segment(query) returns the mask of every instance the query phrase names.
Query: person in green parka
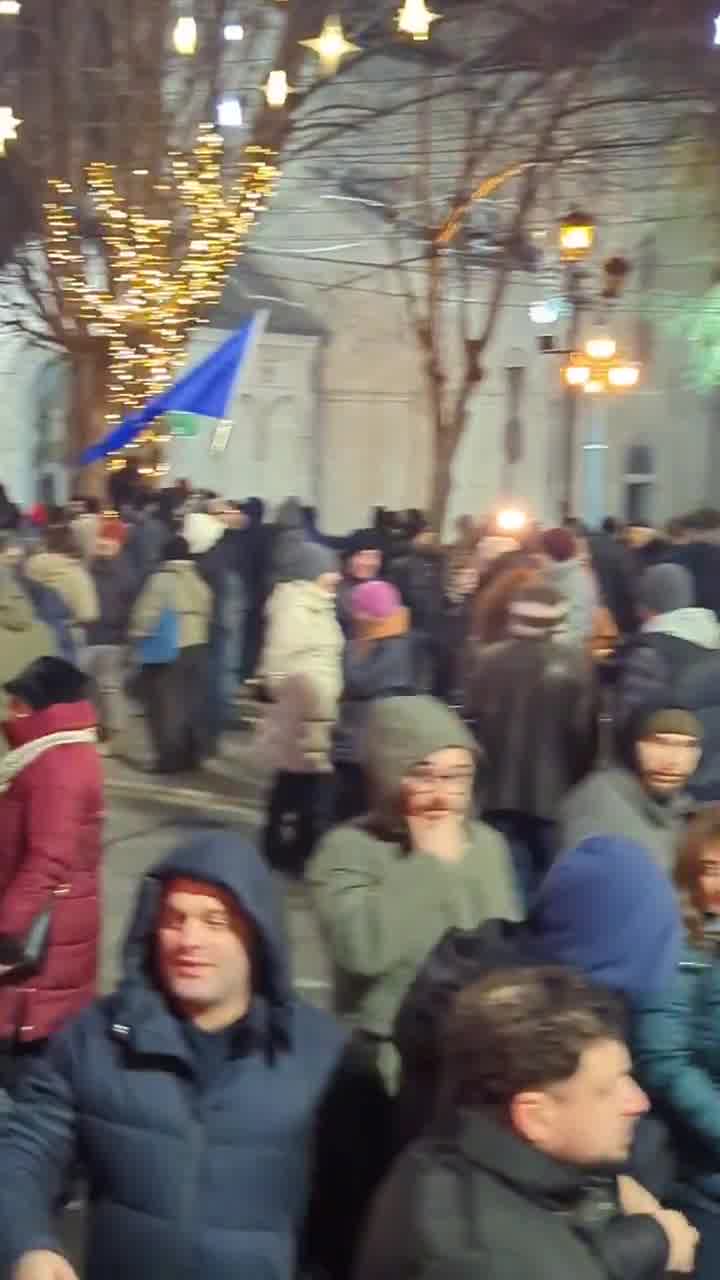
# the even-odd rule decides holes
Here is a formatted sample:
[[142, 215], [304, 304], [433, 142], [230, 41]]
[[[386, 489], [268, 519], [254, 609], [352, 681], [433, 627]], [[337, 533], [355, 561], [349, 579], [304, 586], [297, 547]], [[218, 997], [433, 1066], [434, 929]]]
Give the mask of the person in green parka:
[[391, 1093], [397, 1085], [398, 1058], [391, 1040], [394, 1019], [403, 998], [428, 953], [450, 927], [473, 928], [490, 917], [518, 920], [522, 914], [509, 851], [503, 839], [486, 824], [472, 820], [477, 744], [460, 719], [441, 702], [421, 695], [380, 699], [372, 707], [368, 726], [366, 767], [373, 801], [371, 813], [365, 819], [333, 829], [317, 848], [306, 873], [334, 968], [335, 1008], [368, 1044]]

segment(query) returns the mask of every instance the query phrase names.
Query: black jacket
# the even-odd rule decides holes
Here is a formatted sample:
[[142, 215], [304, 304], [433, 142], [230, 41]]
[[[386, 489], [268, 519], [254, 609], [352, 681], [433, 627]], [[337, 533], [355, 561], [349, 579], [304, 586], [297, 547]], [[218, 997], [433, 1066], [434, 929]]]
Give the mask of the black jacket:
[[479, 646], [469, 652], [463, 709], [488, 759], [483, 798], [486, 811], [509, 811], [546, 819], [554, 819], [564, 795], [592, 769], [597, 750], [598, 703], [595, 676], [589, 659], [576, 647], [548, 638], [516, 638], [485, 647]]
[[99, 615], [97, 620], [86, 627], [88, 645], [121, 645], [126, 642], [130, 613], [141, 583], [138, 572], [125, 552], [121, 551], [114, 558], [97, 558], [90, 564], [90, 572], [95, 584], [99, 605]]
[[[210, 1277], [214, 1280], [290, 1280], [295, 1274], [297, 1243], [309, 1201], [311, 1161], [320, 1106], [338, 1067], [346, 1036], [329, 1016], [294, 998], [271, 879], [254, 850], [225, 831], [200, 834], [164, 862], [143, 884], [126, 948], [126, 979], [116, 994], [96, 1003], [52, 1040], [46, 1057], [29, 1070], [0, 1143], [0, 1267], [32, 1249], [60, 1249], [51, 1211], [78, 1147], [89, 1182], [89, 1234], [86, 1275], [91, 1280], [156, 1280], [160, 1277]], [[163, 882], [179, 876], [213, 882], [233, 895], [257, 925], [256, 992], [248, 1017], [236, 1026], [226, 1060], [208, 1081], [179, 1020], [151, 979], [150, 948]]]
[[580, 1169], [564, 1165], [527, 1144], [489, 1114], [478, 1111], [457, 1111], [435, 1132], [402, 1154], [376, 1200], [353, 1276], [357, 1280], [547, 1280], [662, 1280], [668, 1255], [667, 1237], [654, 1219], [645, 1216], [623, 1217], [618, 1212], [615, 1179], [590, 1179]]
[[404, 602], [411, 614], [413, 630], [431, 635], [436, 631], [443, 613], [445, 562], [442, 552], [437, 549], [422, 550], [411, 548], [406, 555], [393, 561], [389, 576], [400, 592]]
[[638, 623], [636, 604], [636, 563], [628, 549], [607, 534], [599, 533], [590, 536], [588, 540], [593, 568], [603, 601], [612, 615], [621, 634], [630, 635], [636, 630]]

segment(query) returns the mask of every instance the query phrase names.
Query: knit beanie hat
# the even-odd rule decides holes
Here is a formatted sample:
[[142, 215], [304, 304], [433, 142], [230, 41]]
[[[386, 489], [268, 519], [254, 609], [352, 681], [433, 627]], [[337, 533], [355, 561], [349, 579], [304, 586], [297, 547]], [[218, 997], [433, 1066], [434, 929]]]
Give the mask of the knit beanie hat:
[[85, 700], [88, 696], [89, 682], [85, 674], [72, 664], [63, 659], [49, 656], [37, 659], [15, 678], [4, 686], [6, 693], [19, 698], [37, 712], [60, 703], [73, 703]]
[[381, 549], [379, 536], [376, 530], [372, 529], [362, 529], [354, 532], [348, 539], [344, 551], [344, 558], [348, 559], [362, 551], [378, 551]]
[[673, 975], [681, 951], [682, 929], [679, 905], [670, 879], [641, 845], [622, 837], [592, 836], [556, 860], [540, 888], [528, 923], [527, 958], [537, 964], [560, 965], [574, 969], [634, 1001], [662, 991]]
[[680, 564], [666, 563], [649, 567], [641, 577], [638, 589], [639, 604], [652, 614], [663, 614], [693, 606], [695, 602], [694, 582], [691, 575], [687, 569]]
[[360, 616], [381, 620], [386, 620], [398, 612], [402, 607], [402, 599], [396, 588], [390, 583], [380, 580], [373, 580], [361, 584], [353, 589], [350, 599], [352, 615], [356, 617]]
[[320, 544], [311, 542], [302, 542], [293, 552], [292, 564], [293, 580], [314, 582], [325, 574], [339, 573], [339, 565], [337, 556], [333, 550]]
[[562, 629], [568, 614], [568, 601], [552, 587], [540, 584], [520, 591], [510, 605], [508, 619], [508, 630], [511, 637], [519, 638], [550, 635]]
[[702, 739], [703, 731], [701, 723], [691, 711], [680, 708], [671, 708], [654, 711], [644, 720], [641, 737], [648, 737], [660, 734], [675, 734]]
[[668, 705], [668, 701], [659, 697], [655, 700], [637, 707], [625, 718], [619, 721], [616, 727], [616, 753], [621, 763], [631, 772], [638, 773], [637, 745], [639, 741], [655, 734], [676, 734], [693, 737], [701, 741], [703, 737], [703, 726], [692, 712], [682, 707]]
[[128, 536], [128, 527], [123, 521], [116, 517], [105, 517], [99, 526], [98, 535], [100, 539], [117, 543], [120, 547], [124, 546]]

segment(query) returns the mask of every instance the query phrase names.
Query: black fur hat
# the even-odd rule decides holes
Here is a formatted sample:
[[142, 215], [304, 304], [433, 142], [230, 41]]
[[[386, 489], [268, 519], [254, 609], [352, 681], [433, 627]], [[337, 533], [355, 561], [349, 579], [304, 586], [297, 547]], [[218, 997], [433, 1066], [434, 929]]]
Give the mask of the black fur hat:
[[75, 666], [63, 659], [48, 656], [37, 659], [16, 677], [4, 686], [6, 693], [22, 700], [36, 711], [41, 711], [59, 703], [73, 703], [85, 700], [88, 696], [89, 688], [88, 678]]

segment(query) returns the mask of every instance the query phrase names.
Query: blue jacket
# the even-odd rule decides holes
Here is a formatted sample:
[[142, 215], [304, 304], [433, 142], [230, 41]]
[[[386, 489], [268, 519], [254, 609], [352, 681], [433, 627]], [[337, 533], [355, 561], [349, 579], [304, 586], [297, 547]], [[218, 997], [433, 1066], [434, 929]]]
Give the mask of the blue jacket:
[[[77, 1144], [89, 1179], [88, 1280], [152, 1280], [173, 1276], [210, 1280], [290, 1280], [295, 1275], [297, 1242], [308, 1205], [311, 1157], [319, 1107], [327, 1093], [344, 1048], [345, 1035], [331, 1018], [294, 997], [270, 875], [253, 848], [227, 831], [201, 833], [161, 864], [143, 883], [126, 947], [125, 980], [116, 994], [95, 1004], [52, 1041], [44, 1059], [29, 1071], [0, 1144], [0, 1268], [30, 1249], [60, 1250], [51, 1210]], [[211, 882], [231, 892], [255, 922], [258, 935], [256, 994], [249, 1016], [239, 1028], [228, 1062], [204, 1085], [200, 1081], [189, 1036], [152, 981], [149, 948], [163, 882], [178, 875]]]
[[642, 1003], [633, 1026], [633, 1044], [636, 1076], [651, 1098], [657, 1110], [669, 1124], [677, 1145], [681, 1197], [692, 1202], [704, 1197], [720, 1202], [720, 953], [686, 946], [673, 980], [662, 996], [649, 998]]

